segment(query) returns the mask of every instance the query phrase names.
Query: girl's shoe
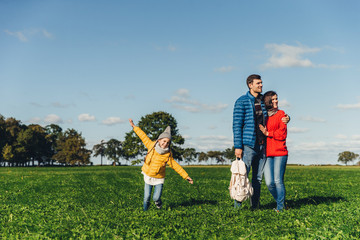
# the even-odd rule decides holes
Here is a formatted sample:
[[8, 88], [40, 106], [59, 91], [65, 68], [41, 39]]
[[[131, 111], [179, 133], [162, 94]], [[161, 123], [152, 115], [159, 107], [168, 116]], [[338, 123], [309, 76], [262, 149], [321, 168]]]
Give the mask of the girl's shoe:
[[162, 203], [160, 200], [159, 202], [155, 202], [156, 207], [159, 209], [161, 209], [162, 205]]

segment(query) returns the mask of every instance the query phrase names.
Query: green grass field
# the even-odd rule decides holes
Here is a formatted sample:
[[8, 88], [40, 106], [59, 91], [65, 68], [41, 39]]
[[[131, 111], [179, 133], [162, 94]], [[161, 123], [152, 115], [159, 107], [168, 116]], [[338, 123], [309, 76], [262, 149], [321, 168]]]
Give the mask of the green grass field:
[[1, 185], [0, 190], [0, 238], [7, 239], [157, 239], [261, 239], [267, 238], [282, 239], [359, 239], [360, 233], [360, 167], [288, 167], [285, 178], [287, 193], [287, 203], [290, 209], [279, 214], [272, 210], [276, 205], [263, 182], [261, 200], [262, 208], [251, 212], [248, 201], [241, 210], [235, 210], [228, 193], [230, 174], [229, 166], [223, 167], [184, 167], [194, 180], [194, 185], [190, 185], [172, 170], [168, 168], [162, 199], [164, 203], [163, 210], [155, 209], [153, 202], [148, 212], [142, 212], [143, 182], [139, 167], [16, 168], [0, 168]]

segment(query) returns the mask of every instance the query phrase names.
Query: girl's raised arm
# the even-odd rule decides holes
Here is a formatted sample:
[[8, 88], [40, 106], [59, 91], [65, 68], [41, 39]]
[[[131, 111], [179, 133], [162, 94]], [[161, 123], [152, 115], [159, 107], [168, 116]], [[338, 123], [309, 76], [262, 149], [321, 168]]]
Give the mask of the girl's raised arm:
[[136, 127], [135, 124], [134, 124], [132, 119], [129, 119], [129, 122], [130, 124], [133, 128]]

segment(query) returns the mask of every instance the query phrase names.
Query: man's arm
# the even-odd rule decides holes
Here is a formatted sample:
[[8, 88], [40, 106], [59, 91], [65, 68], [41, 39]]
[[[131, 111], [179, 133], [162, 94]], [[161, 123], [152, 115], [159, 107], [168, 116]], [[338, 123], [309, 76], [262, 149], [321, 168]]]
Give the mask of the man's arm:
[[243, 146], [242, 141], [243, 143], [243, 129], [245, 118], [245, 107], [243, 102], [238, 99], [235, 103], [234, 107], [233, 116], [233, 135], [234, 141], [235, 153], [236, 157], [241, 158], [242, 158]]

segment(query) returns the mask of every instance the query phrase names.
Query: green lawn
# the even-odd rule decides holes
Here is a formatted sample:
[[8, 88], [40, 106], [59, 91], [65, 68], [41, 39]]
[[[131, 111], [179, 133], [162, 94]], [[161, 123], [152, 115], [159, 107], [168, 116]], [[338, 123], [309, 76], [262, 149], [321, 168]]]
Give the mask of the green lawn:
[[223, 167], [184, 167], [196, 184], [190, 185], [172, 170], [168, 169], [162, 198], [164, 205], [162, 210], [155, 209], [153, 202], [148, 212], [142, 212], [143, 182], [139, 167], [125, 167], [11, 168], [0, 168], [1, 185], [0, 190], [0, 238], [7, 239], [122, 239], [258, 239], [270, 238], [279, 239], [358, 239], [360, 235], [360, 167], [302, 167], [288, 166], [285, 178], [287, 193], [287, 203], [290, 209], [279, 214], [272, 210], [276, 205], [263, 182], [261, 200], [262, 208], [251, 212], [248, 201], [241, 210], [234, 210], [228, 191], [230, 176], [229, 166]]

